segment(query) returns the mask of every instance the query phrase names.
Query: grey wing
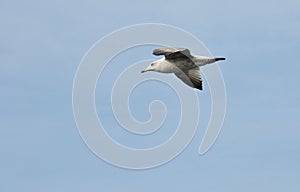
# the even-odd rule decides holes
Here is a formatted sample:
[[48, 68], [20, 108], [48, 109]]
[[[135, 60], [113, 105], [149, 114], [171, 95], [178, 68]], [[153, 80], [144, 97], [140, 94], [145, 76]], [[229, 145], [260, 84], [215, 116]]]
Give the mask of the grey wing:
[[184, 59], [188, 58], [190, 59], [192, 57], [190, 53], [189, 49], [183, 48], [177, 48], [166, 47], [162, 48], [158, 48], [153, 50], [153, 54], [158, 56], [159, 55], [164, 55], [166, 59], [173, 59], [184, 58]]
[[189, 69], [191, 70], [184, 71], [180, 73], [175, 73], [176, 76], [186, 84], [190, 86], [191, 87], [196, 88], [200, 90], [203, 90], [202, 81], [199, 68], [195, 68], [193, 69]]

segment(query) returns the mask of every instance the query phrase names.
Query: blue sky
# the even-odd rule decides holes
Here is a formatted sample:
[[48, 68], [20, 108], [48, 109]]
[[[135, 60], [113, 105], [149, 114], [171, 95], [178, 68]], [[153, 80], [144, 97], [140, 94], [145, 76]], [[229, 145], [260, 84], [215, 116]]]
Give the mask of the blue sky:
[[[123, 2], [111, 1], [86, 1], [82, 2], [66, 1], [9, 1], [5, 0], [0, 2], [0, 64], [1, 103], [0, 114], [0, 173], [0, 191], [103, 191], [196, 191], [282, 191], [295, 192], [300, 190], [300, 139], [300, 123], [299, 119], [300, 109], [299, 73], [300, 69], [298, 58], [300, 42], [300, 2], [295, 0], [277, 1], [239, 1], [235, 0], [221, 1], [152, 1], [148, 3], [140, 1]], [[228, 99], [226, 118], [220, 136], [211, 150], [204, 157], [197, 154], [198, 147], [202, 137], [206, 122], [201, 122], [198, 130], [192, 142], [182, 154], [169, 163], [157, 168], [143, 171], [135, 171], [117, 168], [101, 160], [92, 153], [84, 143], [78, 133], [72, 113], [72, 91], [73, 79], [77, 68], [86, 51], [101, 37], [121, 27], [146, 22], [154, 22], [174, 25], [192, 33], [202, 41], [214, 55], [226, 56], [227, 61], [220, 65], [225, 80]], [[199, 93], [202, 99], [204, 118], [210, 113], [205, 111], [209, 96], [208, 90]], [[150, 52], [153, 47], [146, 47], [144, 53], [139, 59], [154, 58]], [[126, 65], [130, 65], [133, 54], [124, 54], [123, 59], [129, 58]], [[98, 98], [97, 102], [102, 103], [101, 94], [97, 92]], [[111, 119], [108, 114], [106, 121], [108, 125]], [[136, 115], [142, 119], [148, 116]], [[170, 103], [177, 101], [175, 97]], [[118, 58], [113, 63], [117, 65]]]

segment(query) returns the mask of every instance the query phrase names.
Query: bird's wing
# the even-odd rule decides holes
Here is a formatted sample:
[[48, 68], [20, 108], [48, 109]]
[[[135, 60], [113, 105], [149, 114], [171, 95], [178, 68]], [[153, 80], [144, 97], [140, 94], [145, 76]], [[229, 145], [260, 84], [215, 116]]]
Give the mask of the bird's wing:
[[166, 47], [162, 48], [158, 48], [153, 50], [153, 54], [157, 56], [160, 55], [164, 55], [166, 59], [177, 59], [179, 58], [188, 59], [186, 58], [190, 59], [192, 57], [190, 53], [189, 49], [183, 48], [177, 48]]
[[188, 70], [180, 72], [181, 73], [175, 73], [176, 76], [186, 84], [190, 86], [191, 87], [196, 88], [200, 90], [203, 90], [202, 81], [199, 68], [195, 68]]

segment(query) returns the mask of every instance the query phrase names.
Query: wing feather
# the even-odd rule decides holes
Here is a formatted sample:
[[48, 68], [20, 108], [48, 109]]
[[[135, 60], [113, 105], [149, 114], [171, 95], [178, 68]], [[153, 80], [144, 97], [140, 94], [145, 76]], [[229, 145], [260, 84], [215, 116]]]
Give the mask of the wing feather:
[[204, 90], [203, 89], [202, 81], [199, 68], [196, 68], [185, 71], [180, 72], [182, 73], [175, 73], [176, 76], [186, 84], [190, 86], [191, 87], [196, 88], [200, 90]]
[[175, 48], [169, 47], [165, 47], [163, 48], [158, 48], [153, 50], [153, 54], [157, 56], [160, 55], [164, 55], [166, 59], [176, 59], [180, 58], [189, 59], [192, 57], [190, 53], [189, 49], [183, 48]]

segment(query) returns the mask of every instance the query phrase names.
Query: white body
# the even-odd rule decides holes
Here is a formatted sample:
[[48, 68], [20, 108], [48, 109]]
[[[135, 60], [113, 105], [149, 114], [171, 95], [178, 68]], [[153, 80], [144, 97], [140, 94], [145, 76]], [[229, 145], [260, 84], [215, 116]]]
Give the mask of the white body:
[[[179, 65], [174, 65], [174, 60], [172, 63], [164, 58], [162, 58], [154, 62], [149, 66], [143, 71], [155, 71], [163, 73], [177, 73], [183, 71], [181, 70], [186, 70], [191, 69], [196, 67], [192, 64], [186, 64], [186, 62], [180, 61], [179, 60], [181, 68], [176, 67]], [[204, 66], [204, 65], [216, 62], [215, 59], [215, 58], [200, 56], [193, 56], [191, 60], [192, 60], [194, 64], [198, 67]]]

